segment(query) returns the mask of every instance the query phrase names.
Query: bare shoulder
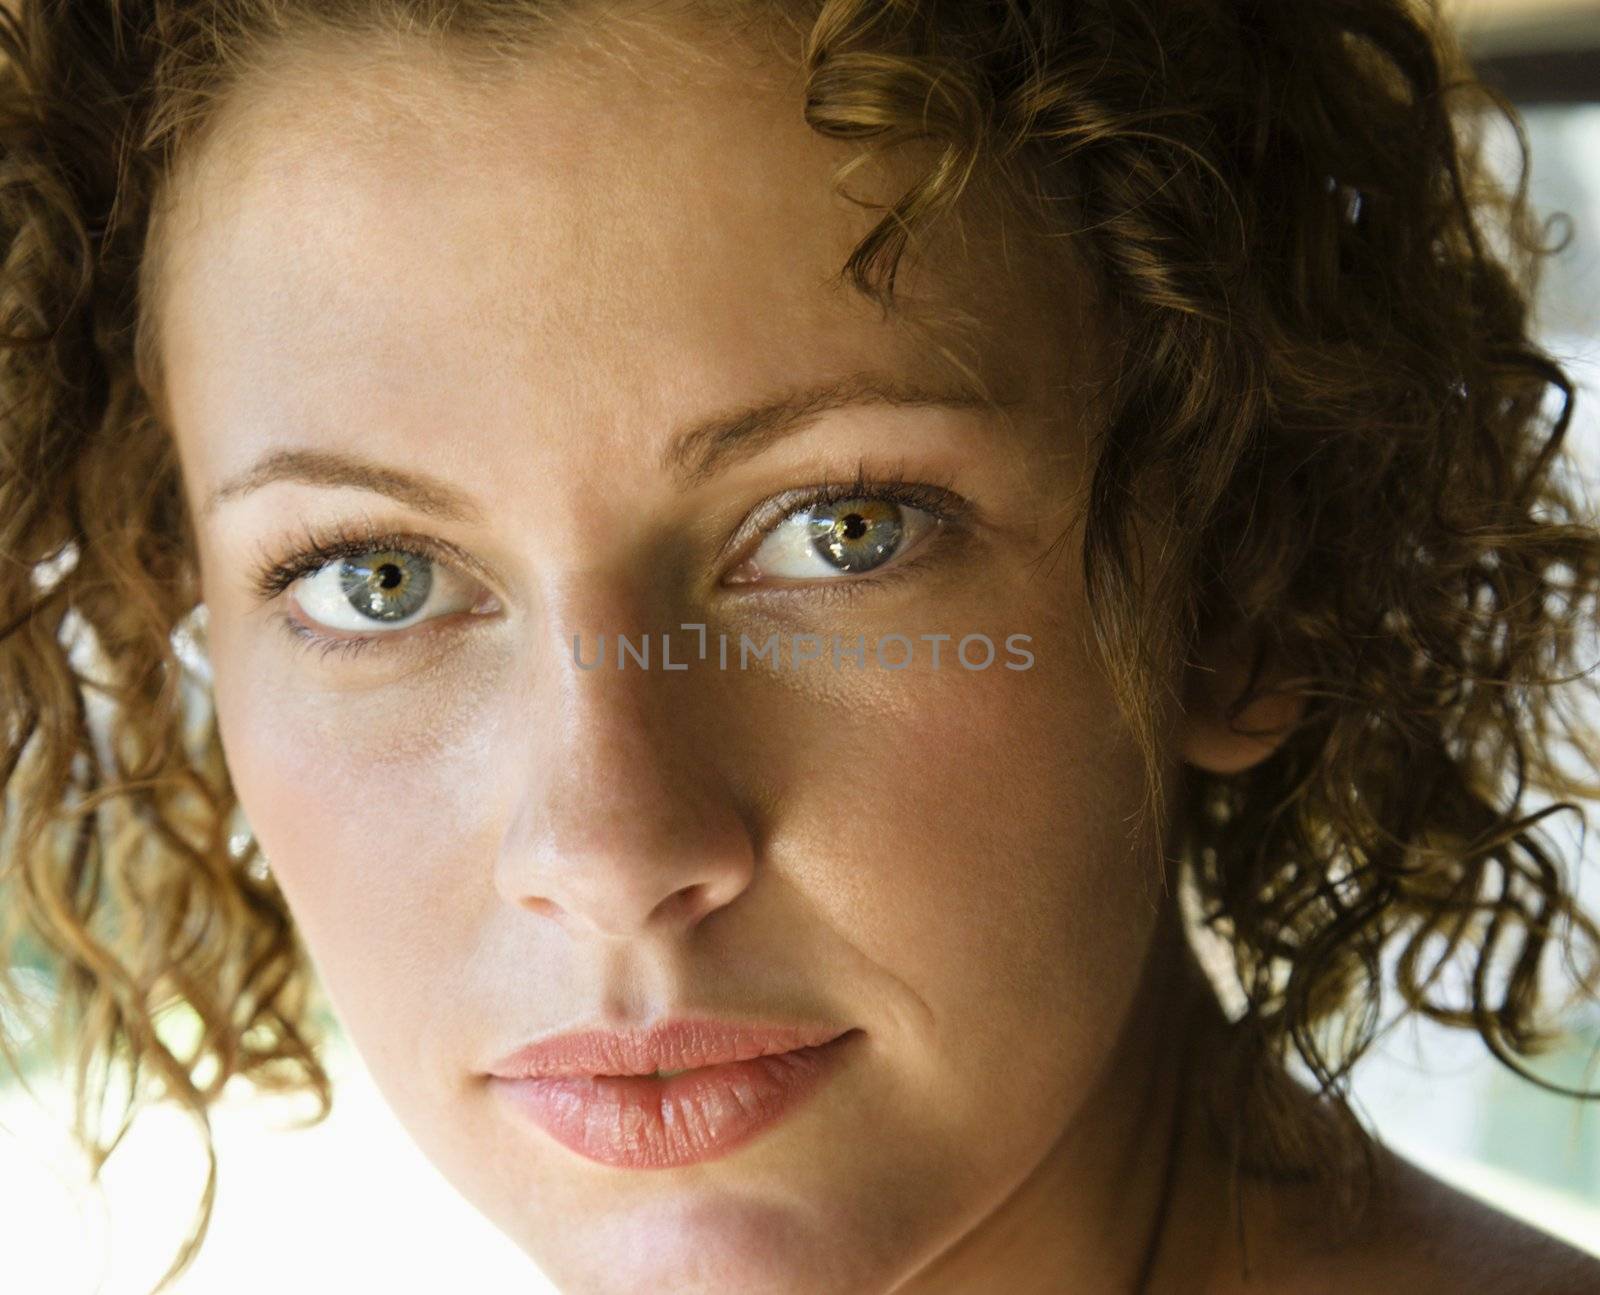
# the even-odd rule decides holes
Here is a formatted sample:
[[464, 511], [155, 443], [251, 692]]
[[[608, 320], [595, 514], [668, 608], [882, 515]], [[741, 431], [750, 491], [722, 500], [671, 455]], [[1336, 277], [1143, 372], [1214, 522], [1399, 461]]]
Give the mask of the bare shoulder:
[[1386, 1180], [1360, 1232], [1336, 1249], [1301, 1248], [1275, 1287], [1290, 1295], [1326, 1295], [1362, 1291], [1402, 1291], [1409, 1295], [1463, 1295], [1469, 1291], [1499, 1295], [1600, 1295], [1600, 1259], [1446, 1184], [1399, 1157], [1385, 1153]]
[[[1470, 1295], [1600, 1295], [1600, 1258], [1442, 1181], [1377, 1141], [1357, 1146], [1346, 1140], [1347, 1128], [1331, 1124], [1301, 1146], [1302, 1165], [1324, 1165], [1325, 1173], [1242, 1172], [1238, 1152], [1221, 1136], [1195, 1137], [1160, 1258], [1152, 1267], [1151, 1295]], [[1306, 1129], [1334, 1117], [1304, 1087], [1285, 1077], [1279, 1097]], [[1201, 1117], [1191, 1127], [1217, 1132], [1219, 1125]], [[1332, 1168], [1336, 1161], [1350, 1165], [1348, 1175]]]

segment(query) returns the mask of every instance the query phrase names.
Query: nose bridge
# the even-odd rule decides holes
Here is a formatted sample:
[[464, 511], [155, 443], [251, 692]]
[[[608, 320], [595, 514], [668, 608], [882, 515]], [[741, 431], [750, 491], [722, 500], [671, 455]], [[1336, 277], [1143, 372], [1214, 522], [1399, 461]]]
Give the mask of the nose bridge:
[[[753, 874], [754, 846], [706, 731], [713, 714], [688, 673], [660, 669], [661, 626], [646, 625], [637, 602], [602, 593], [587, 579], [549, 597], [544, 604], [552, 635], [560, 645], [548, 678], [530, 690], [520, 796], [504, 837], [497, 866], [497, 883], [504, 898], [521, 908], [544, 914], [576, 931], [625, 938], [653, 929], [690, 927], [743, 892]], [[617, 634], [623, 633], [637, 646], [643, 632], [652, 640], [647, 667], [630, 654], [619, 668]], [[605, 659], [595, 665], [602, 640]]]

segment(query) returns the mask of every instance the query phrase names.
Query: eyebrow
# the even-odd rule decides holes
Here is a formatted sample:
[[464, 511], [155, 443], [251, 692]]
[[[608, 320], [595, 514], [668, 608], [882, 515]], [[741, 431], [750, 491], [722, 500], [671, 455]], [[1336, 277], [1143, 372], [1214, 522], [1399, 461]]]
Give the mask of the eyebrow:
[[662, 467], [684, 488], [702, 483], [733, 464], [754, 456], [773, 443], [802, 430], [827, 413], [842, 407], [868, 405], [914, 406], [993, 410], [1018, 404], [1016, 396], [997, 397], [965, 384], [936, 388], [865, 371], [805, 389], [786, 392], [774, 398], [713, 416], [673, 435], [662, 457]]
[[[753, 457], [774, 443], [807, 428], [825, 414], [843, 407], [877, 405], [996, 410], [1017, 404], [1018, 398], [996, 396], [964, 384], [933, 388], [864, 371], [718, 413], [675, 431], [659, 459], [663, 469], [684, 489], [701, 484], [740, 461]], [[209, 514], [223, 503], [280, 481], [367, 490], [389, 496], [418, 512], [454, 522], [471, 523], [482, 519], [482, 510], [467, 493], [440, 478], [421, 471], [396, 468], [353, 453], [306, 448], [278, 449], [220, 485], [209, 497], [202, 512]]]
[[210, 515], [220, 504], [279, 481], [293, 481], [314, 485], [360, 489], [388, 495], [416, 511], [450, 521], [466, 523], [481, 519], [481, 511], [471, 498], [456, 487], [426, 473], [395, 468], [349, 452], [298, 448], [276, 450], [216, 488], [204, 505], [203, 515]]

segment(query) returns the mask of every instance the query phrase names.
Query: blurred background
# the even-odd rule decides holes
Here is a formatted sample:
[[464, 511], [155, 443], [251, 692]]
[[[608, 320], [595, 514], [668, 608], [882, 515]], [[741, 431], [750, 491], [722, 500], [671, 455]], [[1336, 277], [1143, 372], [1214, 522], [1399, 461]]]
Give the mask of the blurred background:
[[[379, 1289], [407, 1292], [457, 1291], [465, 1270], [481, 1288], [554, 1293], [526, 1258], [458, 1197], [404, 1135], [330, 1018], [327, 1062], [336, 1087], [333, 1115], [311, 1130], [290, 1127], [310, 1106], [260, 1100], [241, 1088], [215, 1110], [214, 1131], [221, 1168], [212, 1230], [197, 1264], [175, 1289], [181, 1295], [258, 1295]], [[0, 1074], [0, 1289], [24, 1295], [143, 1295], [174, 1254], [204, 1184], [205, 1166], [196, 1132], [181, 1115], [157, 1108], [142, 1115], [108, 1164], [100, 1190], [84, 1190], [82, 1169], [67, 1136], [67, 1095], [43, 1073], [34, 1073], [32, 1096]], [[1493, 1062], [1475, 1037], [1413, 1024], [1393, 1031], [1359, 1071], [1355, 1099], [1383, 1140], [1455, 1185], [1600, 1255], [1600, 1109], [1549, 1096]], [[1482, 74], [1517, 102], [1531, 147], [1531, 193], [1538, 209], [1570, 218], [1570, 242], [1547, 269], [1538, 313], [1541, 335], [1582, 387], [1570, 439], [1585, 479], [1600, 483], [1600, 0], [1455, 0], [1450, 6]], [[1600, 1012], [1591, 1008], [1574, 1018], [1571, 1041], [1544, 1059], [1539, 1072], [1564, 1084], [1594, 1084], [1600, 1076]], [[1600, 910], [1600, 846], [1583, 851], [1580, 894], [1591, 911]], [[1516, 157], [1513, 132], [1494, 126], [1488, 144], [1509, 174]], [[1578, 840], [1556, 835], [1577, 853]]]

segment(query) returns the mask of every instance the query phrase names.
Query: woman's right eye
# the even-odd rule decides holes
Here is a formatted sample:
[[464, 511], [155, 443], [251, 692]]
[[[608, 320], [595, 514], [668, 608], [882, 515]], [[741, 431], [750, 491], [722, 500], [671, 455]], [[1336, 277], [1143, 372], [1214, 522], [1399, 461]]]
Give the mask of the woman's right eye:
[[295, 604], [313, 623], [310, 630], [329, 630], [344, 634], [366, 634], [378, 628], [381, 637], [452, 612], [472, 610], [482, 596], [475, 586], [448, 566], [423, 554], [399, 548], [383, 548], [339, 558], [297, 579], [291, 587]]

